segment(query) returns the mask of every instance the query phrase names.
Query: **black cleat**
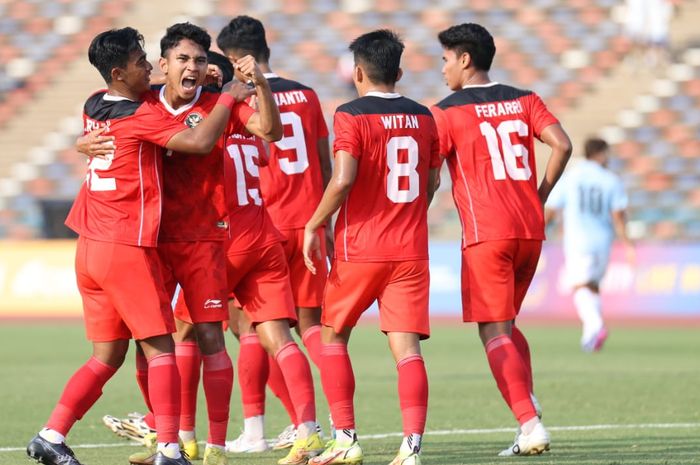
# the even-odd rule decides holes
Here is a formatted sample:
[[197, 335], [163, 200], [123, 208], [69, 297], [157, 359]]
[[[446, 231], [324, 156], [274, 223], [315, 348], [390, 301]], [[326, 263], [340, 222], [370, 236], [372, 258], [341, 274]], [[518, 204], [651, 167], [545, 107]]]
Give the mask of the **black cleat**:
[[182, 454], [180, 458], [176, 459], [170, 458], [166, 456], [161, 452], [158, 452], [155, 456], [154, 465], [191, 465], [191, 462], [187, 459], [185, 454]]
[[29, 457], [45, 465], [82, 465], [75, 457], [74, 453], [65, 443], [55, 444], [48, 441], [37, 435], [29, 443], [26, 450]]

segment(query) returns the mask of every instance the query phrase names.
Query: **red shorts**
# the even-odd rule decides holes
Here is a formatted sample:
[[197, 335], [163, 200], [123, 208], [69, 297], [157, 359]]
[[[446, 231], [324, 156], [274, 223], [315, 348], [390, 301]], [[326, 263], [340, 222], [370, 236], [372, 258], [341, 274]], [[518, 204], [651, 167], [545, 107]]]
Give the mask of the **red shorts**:
[[320, 307], [322, 303], [324, 290], [328, 273], [326, 257], [326, 251], [325, 228], [320, 228], [317, 233], [321, 241], [321, 250], [323, 259], [321, 264], [317, 266], [317, 275], [312, 274], [305, 266], [303, 254], [304, 228], [281, 231], [286, 240], [284, 245], [284, 249], [289, 267], [291, 286], [296, 307], [311, 308]]
[[392, 262], [348, 262], [334, 259], [325, 290], [322, 318], [323, 325], [332, 327], [338, 333], [344, 328], [355, 326], [362, 313], [376, 300], [379, 302], [380, 327], [383, 332], [406, 332], [419, 334], [423, 340], [430, 336], [429, 319], [429, 288], [430, 282], [428, 260], [423, 260]]
[[158, 252], [163, 264], [163, 275], [169, 295], [173, 296], [177, 283], [181, 286], [187, 306], [182, 306], [176, 310], [175, 315], [178, 319], [190, 323], [198, 323], [224, 321], [228, 319], [226, 275], [226, 261], [224, 243], [220, 241], [200, 241], [198, 242], [166, 242], [158, 245]]
[[278, 319], [288, 319], [292, 324], [296, 323], [297, 319], [289, 277], [289, 272], [282, 245], [277, 242], [262, 248], [253, 250], [246, 254], [227, 255], [227, 271], [228, 285], [243, 310], [253, 324]]
[[156, 249], [96, 241], [81, 237], [78, 239], [75, 265], [78, 288], [82, 297], [87, 338], [94, 342], [105, 342], [132, 338], [140, 340], [155, 336], [173, 333], [175, 328], [171, 307], [162, 279], [159, 259]]
[[536, 270], [542, 246], [542, 240], [508, 239], [488, 241], [469, 246], [462, 251], [462, 268], [461, 277], [463, 316], [464, 322], [496, 322], [513, 320], [517, 315]]

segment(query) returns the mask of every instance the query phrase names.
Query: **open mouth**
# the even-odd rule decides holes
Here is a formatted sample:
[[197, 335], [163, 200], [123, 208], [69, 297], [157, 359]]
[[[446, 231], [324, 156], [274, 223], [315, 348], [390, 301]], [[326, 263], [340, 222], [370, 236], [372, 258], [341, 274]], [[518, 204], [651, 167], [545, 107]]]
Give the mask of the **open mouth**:
[[193, 90], [196, 88], [197, 82], [195, 78], [193, 77], [184, 77], [182, 81], [182, 87], [186, 90]]

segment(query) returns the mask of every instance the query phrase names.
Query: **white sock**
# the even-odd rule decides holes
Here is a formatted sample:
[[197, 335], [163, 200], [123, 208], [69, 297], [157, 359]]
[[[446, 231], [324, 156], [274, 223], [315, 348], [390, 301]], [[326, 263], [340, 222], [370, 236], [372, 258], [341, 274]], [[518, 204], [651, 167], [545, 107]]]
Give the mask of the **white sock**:
[[163, 443], [159, 442], [157, 445], [157, 452], [160, 452], [168, 458], [177, 459], [181, 457], [180, 449], [178, 443]]
[[521, 430], [523, 434], [530, 434], [534, 429], [536, 425], [540, 423], [539, 417], [535, 416], [521, 425]]
[[581, 342], [584, 344], [591, 340], [603, 327], [603, 322], [601, 314], [601, 308], [600, 295], [587, 287], [580, 287], [574, 291], [574, 303], [578, 314], [583, 324], [583, 328]]
[[44, 428], [39, 432], [39, 436], [51, 443], [56, 444], [60, 444], [65, 442], [65, 436], [58, 432], [52, 429]]
[[305, 439], [312, 435], [312, 434], [316, 432], [316, 421], [309, 421], [307, 422], [301, 423], [296, 427], [297, 433], [297, 439]]
[[223, 446], [207, 443], [206, 446], [206, 448], [217, 448], [223, 451], [225, 450], [225, 447]]
[[353, 443], [356, 439], [356, 429], [336, 429], [335, 438], [337, 444], [349, 444]]
[[195, 431], [191, 431], [179, 430], [179, 438], [184, 442], [189, 442], [195, 440], [196, 436], [195, 435]]
[[244, 419], [244, 436], [251, 441], [255, 441], [259, 440], [264, 439], [264, 415], [259, 415]]
[[402, 443], [400, 447], [400, 453], [404, 455], [409, 455], [413, 453], [419, 454], [420, 452], [422, 440], [422, 435], [414, 433], [408, 436], [404, 436]]

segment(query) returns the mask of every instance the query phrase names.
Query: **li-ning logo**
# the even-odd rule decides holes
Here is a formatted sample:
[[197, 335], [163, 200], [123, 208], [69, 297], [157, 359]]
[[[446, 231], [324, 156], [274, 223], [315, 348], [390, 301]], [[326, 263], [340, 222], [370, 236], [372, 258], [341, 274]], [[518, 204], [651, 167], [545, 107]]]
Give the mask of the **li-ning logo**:
[[219, 299], [207, 299], [204, 304], [204, 309], [206, 309], [223, 308], [222, 301]]
[[198, 113], [192, 113], [187, 116], [185, 123], [189, 128], [193, 128], [197, 126], [199, 123], [203, 121], [203, 116]]

